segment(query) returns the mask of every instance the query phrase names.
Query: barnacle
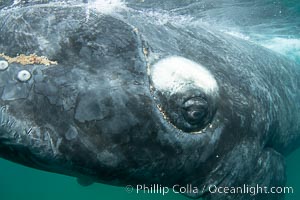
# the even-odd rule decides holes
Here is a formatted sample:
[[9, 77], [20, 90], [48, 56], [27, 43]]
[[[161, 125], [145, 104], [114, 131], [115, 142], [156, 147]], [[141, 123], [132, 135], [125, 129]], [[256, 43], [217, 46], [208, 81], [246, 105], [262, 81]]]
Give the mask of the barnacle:
[[29, 71], [25, 70], [21, 70], [20, 72], [19, 70], [17, 77], [19, 81], [23, 82], [28, 81], [31, 77], [31, 75]]
[[0, 60], [0, 70], [2, 71], [7, 69], [9, 64], [8, 63], [7, 61]]

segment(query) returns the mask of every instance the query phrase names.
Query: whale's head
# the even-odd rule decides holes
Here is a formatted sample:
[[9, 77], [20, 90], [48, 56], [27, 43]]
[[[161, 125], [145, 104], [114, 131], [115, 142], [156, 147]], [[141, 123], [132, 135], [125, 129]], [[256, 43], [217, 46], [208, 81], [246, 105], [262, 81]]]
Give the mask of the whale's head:
[[[215, 119], [219, 95], [218, 84], [213, 74], [202, 65], [175, 52], [168, 55], [161, 54], [157, 57], [150, 51], [150, 46], [136, 28], [114, 17], [104, 14], [93, 16], [93, 12], [87, 22], [82, 8], [73, 8], [72, 14], [63, 8], [42, 7], [38, 9], [26, 7], [8, 17], [6, 26], [2, 28], [1, 45], [1, 135], [1, 156], [26, 165], [51, 171], [64, 173], [79, 177], [86, 176], [96, 181], [127, 183], [127, 181], [137, 183], [145, 179], [145, 183], [159, 181], [169, 184], [171, 177], [175, 183], [184, 177], [196, 162], [206, 161], [216, 146], [217, 139], [209, 140], [216, 132], [218, 138], [222, 128]], [[206, 146], [207, 152], [195, 153], [200, 146]], [[16, 28], [15, 24], [16, 20], [21, 21]], [[147, 179], [151, 176], [157, 177], [153, 180]], [[210, 141], [211, 147], [204, 145]], [[179, 171], [182, 175], [174, 177]], [[192, 159], [190, 163], [186, 163], [188, 159]], [[50, 10], [52, 14], [48, 17]], [[42, 58], [45, 62], [40, 62]]]
[[[0, 145], [0, 157], [32, 167], [52, 172], [65, 174], [93, 181], [118, 185], [158, 183], [167, 186], [192, 184], [198, 187], [208, 185], [237, 184], [247, 180], [251, 184], [258, 180], [269, 184], [282, 184], [284, 180], [284, 168], [281, 156], [272, 149], [282, 146], [277, 136], [270, 136], [270, 131], [279, 131], [277, 120], [272, 121], [278, 110], [272, 110], [272, 95], [267, 91], [274, 84], [265, 80], [265, 76], [272, 65], [281, 61], [282, 66], [291, 65], [283, 59], [274, 57], [271, 52], [235, 38], [218, 33], [208, 27], [191, 27], [167, 23], [163, 25], [155, 23], [155, 19], [146, 22], [137, 10], [124, 10], [117, 14], [98, 12], [87, 6], [72, 6], [36, 5], [15, 8], [1, 11], [0, 16]], [[190, 195], [198, 197], [208, 192], [206, 189]], [[261, 53], [265, 55], [265, 60], [260, 58]], [[282, 110], [283, 115], [291, 110]], [[268, 177], [262, 177], [263, 173], [268, 173]], [[275, 104], [282, 100], [275, 98]], [[253, 174], [251, 180], [246, 178]], [[273, 72], [267, 75], [272, 78]]]

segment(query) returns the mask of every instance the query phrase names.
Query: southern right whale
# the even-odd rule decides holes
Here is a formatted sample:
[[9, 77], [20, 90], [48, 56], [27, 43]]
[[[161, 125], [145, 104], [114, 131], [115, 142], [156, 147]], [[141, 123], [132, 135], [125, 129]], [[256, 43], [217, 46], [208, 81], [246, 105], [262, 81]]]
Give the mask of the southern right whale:
[[[200, 189], [196, 192], [187, 192], [186, 196], [209, 199], [282, 199], [284, 195], [261, 192], [255, 195], [247, 193], [212, 193], [208, 187], [238, 187], [243, 185], [269, 187], [283, 187], [286, 181], [284, 157], [298, 147], [300, 137], [299, 66], [284, 57], [257, 45], [225, 34], [206, 24], [195, 24], [180, 18], [159, 20], [155, 12], [146, 12], [148, 7], [134, 6], [132, 1], [113, 10], [102, 11], [89, 4], [69, 4], [57, 2], [47, 3], [29, 1], [14, 5], [6, 0], [0, 14], [0, 53], [7, 56], [1, 58], [0, 85], [1, 98], [0, 129], [0, 157], [34, 168], [72, 176], [85, 180], [123, 186], [144, 184], [148, 185], [159, 184], [166, 187], [192, 185]], [[46, 66], [40, 63], [26, 64], [7, 61], [20, 54], [29, 55], [33, 53], [56, 61], [57, 65]], [[19, 74], [26, 71], [25, 76]]]

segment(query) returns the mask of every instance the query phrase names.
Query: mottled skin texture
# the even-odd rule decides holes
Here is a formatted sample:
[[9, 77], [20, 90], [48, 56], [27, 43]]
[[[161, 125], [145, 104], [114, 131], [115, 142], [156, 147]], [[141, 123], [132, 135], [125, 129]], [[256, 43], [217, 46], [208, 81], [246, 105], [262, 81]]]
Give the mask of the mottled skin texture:
[[[0, 103], [1, 107], [0, 120], [0, 156], [18, 163], [44, 170], [115, 185], [158, 183], [167, 186], [192, 184], [200, 188], [209, 184], [216, 184], [222, 186], [240, 186], [244, 184], [259, 184], [263, 186], [283, 186], [285, 182], [284, 156], [298, 147], [300, 133], [299, 82], [300, 73], [295, 64], [272, 52], [247, 42], [222, 34], [210, 27], [185, 24], [185, 26], [171, 22], [161, 25], [155, 23], [155, 19], [147, 18], [137, 10], [121, 11], [117, 14], [101, 14], [91, 10], [88, 19], [85, 8], [80, 7], [39, 5], [8, 10], [0, 12], [0, 51], [12, 57], [20, 53], [44, 55], [59, 63], [55, 66], [29, 65], [11, 64], [6, 71], [0, 71]], [[167, 120], [159, 110], [150, 88], [151, 79], [147, 73], [147, 66], [151, 66], [162, 58], [175, 55], [181, 56], [203, 65], [214, 75], [219, 87], [219, 99], [216, 113], [210, 125], [202, 133], [190, 134], [178, 129]], [[283, 195], [235, 195], [213, 194], [201, 190], [198, 194], [186, 194], [193, 197], [202, 196], [207, 199], [282, 199]], [[24, 67], [33, 74], [28, 82], [19, 82], [15, 75]]]

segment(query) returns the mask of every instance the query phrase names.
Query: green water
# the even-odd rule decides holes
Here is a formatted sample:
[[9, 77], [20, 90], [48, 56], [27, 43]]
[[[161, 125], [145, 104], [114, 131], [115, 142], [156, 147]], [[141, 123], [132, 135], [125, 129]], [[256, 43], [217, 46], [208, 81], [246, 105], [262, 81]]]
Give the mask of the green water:
[[170, 193], [165, 196], [158, 194], [136, 194], [136, 192], [131, 193], [127, 193], [124, 188], [100, 184], [94, 184], [87, 187], [83, 187], [78, 184], [75, 178], [65, 176], [46, 172], [33, 169], [26, 167], [1, 159], [0, 160], [0, 200], [21, 200], [25, 199], [32, 200], [67, 200], [65, 199], [80, 200], [84, 199], [93, 200], [105, 200], [107, 199], [112, 200], [116, 199], [145, 200], [160, 199], [169, 200], [185, 200], [189, 199], [181, 195]]
[[[100, 184], [96, 184], [86, 187], [82, 187], [77, 183], [75, 178], [65, 176], [41, 171], [18, 165], [2, 159], [0, 159], [0, 200], [21, 200], [25, 199], [32, 200], [63, 200], [67, 199], [78, 200], [86, 199], [91, 200], [105, 200], [107, 199], [112, 200], [116, 199], [145, 200], [157, 200], [161, 199], [166, 200], [187, 200], [189, 199], [181, 195], [170, 193], [164, 196], [160, 194], [136, 194], [136, 192], [131, 193], [127, 193], [124, 188]], [[300, 149], [287, 157], [287, 175], [288, 179], [287, 186], [293, 187], [295, 193], [286, 195], [286, 200], [296, 200], [300, 199], [300, 172], [299, 174], [300, 164], [299, 159], [300, 153]]]

